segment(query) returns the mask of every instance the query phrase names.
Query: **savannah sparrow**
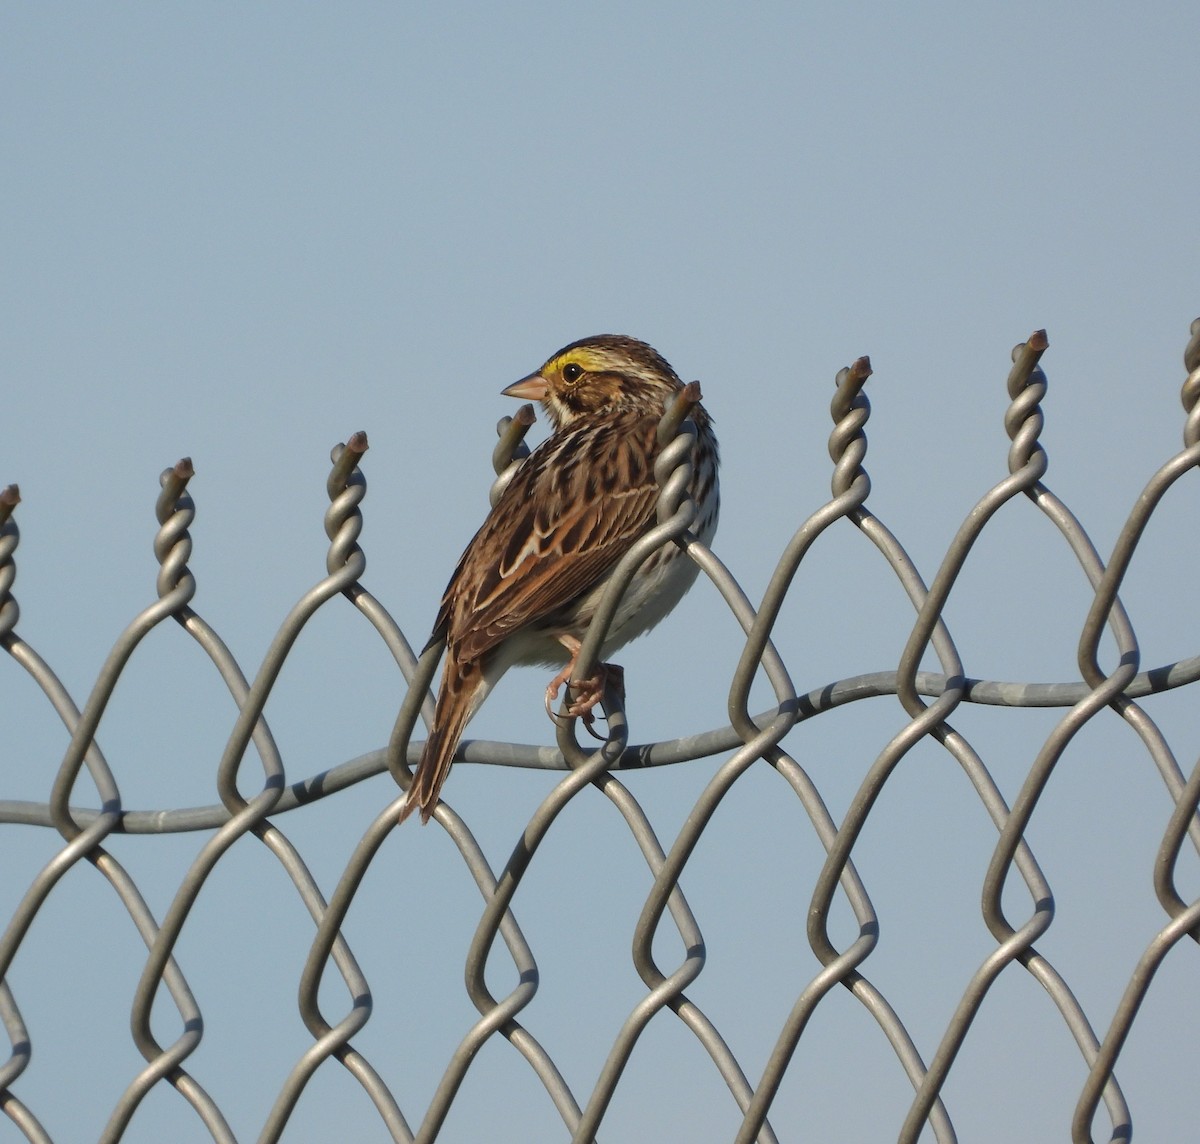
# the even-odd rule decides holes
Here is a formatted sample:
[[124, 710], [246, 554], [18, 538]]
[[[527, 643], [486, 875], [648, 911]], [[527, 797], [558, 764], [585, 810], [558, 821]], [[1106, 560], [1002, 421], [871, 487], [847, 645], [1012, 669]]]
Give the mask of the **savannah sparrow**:
[[[428, 822], [467, 723], [504, 672], [515, 664], [558, 665], [566, 652], [570, 660], [546, 690], [548, 706], [573, 671], [580, 644], [614, 567], [631, 546], [654, 525], [659, 488], [652, 469], [659, 450], [656, 431], [669, 398], [683, 386], [671, 366], [649, 345], [625, 336], [605, 335], [580, 340], [555, 353], [537, 372], [503, 390], [504, 395], [541, 402], [554, 432], [523, 462], [461, 557], [443, 598], [430, 643], [445, 637], [447, 648], [433, 724], [400, 817], [401, 821], [417, 808]], [[664, 618], [693, 583], [698, 567], [670, 542], [647, 558], [627, 589], [601, 652], [605, 657]], [[707, 412], [697, 404], [689, 415], [696, 427], [690, 494], [699, 509], [693, 531], [707, 544], [716, 530], [719, 506], [717, 445]], [[605, 664], [568, 706], [569, 714], [587, 716], [603, 694]]]

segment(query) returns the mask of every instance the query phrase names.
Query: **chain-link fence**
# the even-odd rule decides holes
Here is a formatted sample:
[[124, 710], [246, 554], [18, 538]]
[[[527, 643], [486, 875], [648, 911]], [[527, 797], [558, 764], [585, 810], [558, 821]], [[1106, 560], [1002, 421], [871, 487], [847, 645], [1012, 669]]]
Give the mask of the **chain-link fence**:
[[[578, 744], [573, 720], [558, 726], [557, 749], [469, 739], [459, 751], [464, 761], [566, 772], [526, 822], [507, 824], [506, 861], [491, 861], [465, 821], [443, 802], [427, 831], [406, 823], [418, 854], [395, 880], [393, 911], [408, 918], [409, 942], [439, 945], [437, 956], [465, 967], [466, 995], [477, 1016], [464, 1020], [461, 997], [428, 999], [396, 950], [364, 949], [349, 923], [379, 870], [420, 744], [412, 729], [432, 712], [428, 689], [441, 648], [418, 657], [383, 605], [363, 585], [364, 434], [335, 449], [329, 487], [327, 574], [288, 613], [252, 680], [192, 605], [190, 462], [164, 472], [157, 507], [158, 598], [120, 634], [81, 706], [17, 629], [17, 488], [0, 493], [0, 640], [17, 668], [0, 685], [16, 688], [23, 668], [70, 737], [45, 802], [0, 801], [7, 884], [29, 867], [0, 943], [0, 1009], [10, 1048], [0, 1072], [0, 1101], [18, 1140], [62, 1140], [48, 1126], [81, 1087], [72, 1055], [25, 1013], [53, 1011], [35, 982], [88, 980], [101, 930], [136, 932], [144, 946], [122, 945], [128, 987], [90, 982], [127, 1015], [144, 1067], [128, 1074], [116, 1102], [82, 1116], [101, 1141], [133, 1140], [152, 1103], [173, 1140], [521, 1139], [453, 1125], [456, 1101], [480, 1100], [496, 1123], [520, 1120], [518, 1106], [543, 1105], [557, 1127], [527, 1130], [524, 1139], [785, 1141], [811, 1138], [812, 1123], [783, 1110], [781, 1092], [804, 1085], [805, 1043], [832, 1021], [879, 1047], [905, 1094], [888, 1139], [956, 1141], [955, 1076], [989, 1003], [1016, 974], [1038, 984], [1055, 1020], [1011, 1035], [1018, 1054], [1045, 1037], [1074, 1061], [1073, 1121], [1044, 1125], [1044, 1139], [1130, 1139], [1136, 1110], [1121, 1087], [1123, 1055], [1160, 966], [1174, 948], [1200, 942], [1200, 899], [1180, 887], [1180, 863], [1200, 847], [1200, 763], [1184, 771], [1142, 700], [1200, 680], [1200, 656], [1146, 669], [1118, 592], [1140, 539], [1167, 490], [1200, 463], [1200, 320], [1186, 351], [1184, 448], [1152, 474], [1105, 561], [1068, 507], [1044, 484], [1042, 332], [1015, 349], [1008, 384], [1008, 473], [966, 516], [929, 586], [891, 529], [867, 508], [865, 358], [839, 373], [832, 408], [833, 497], [804, 520], [785, 547], [762, 599], [754, 606], [722, 558], [687, 532], [694, 510], [687, 500], [688, 424], [671, 445], [654, 544], [683, 544], [745, 634], [728, 693], [728, 724], [673, 740], [631, 746], [619, 698], [607, 695], [608, 740], [596, 749]], [[1057, 906], [1029, 827], [1069, 746], [1089, 729], [1123, 724], [1168, 798], [1145, 875], [1158, 901], [1157, 932], [1134, 935], [1141, 953], [1122, 970], [1123, 992], [1114, 1005], [1086, 1008], [1074, 981], [1043, 952]], [[984, 943], [963, 979], [930, 980], [927, 1006], [902, 1002], [871, 974], [871, 957], [888, 933], [855, 860], [907, 756], [932, 744], [968, 779], [974, 800], [962, 808], [990, 853], [980, 886]], [[586, 1066], [559, 1029], [551, 1046], [536, 999], [543, 981], [517, 893], [566, 861], [585, 869], [608, 858], [546, 846], [550, 826], [591, 787], [606, 795], [643, 862], [637, 919], [623, 932], [640, 985]], [[761, 766], [773, 768], [794, 799], [793, 831], [819, 844], [824, 857], [798, 875], [805, 892], [781, 907], [806, 924], [807, 947], [784, 951], [790, 1000], [764, 1022], [765, 1050], [741, 1052], [737, 1008], [748, 1006], [753, 953], [726, 998], [700, 1003], [709, 941], [701, 930], [695, 857], [736, 783]], [[1025, 496], [1043, 512], [1081, 567], [1092, 601], [1078, 639], [1078, 678], [1059, 682], [1002, 682], [968, 676], [946, 617], [946, 602], [973, 546], [1001, 506]], [[219, 805], [146, 811], [124, 809], [118, 773], [101, 751], [101, 721], [135, 648], [169, 619], [200, 646], [237, 705], [215, 776]], [[285, 767], [264, 710], [295, 642], [318, 611], [341, 594], [371, 623], [408, 685], [390, 745], [298, 781]], [[798, 693], [772, 635], [800, 564], [818, 537], [833, 526], [861, 530], [901, 587], [917, 616], [897, 665]], [[257, 847], [288, 880], [253, 910], [263, 933], [277, 926], [299, 944], [268, 975], [293, 992], [308, 1038], [279, 1077], [255, 1068], [240, 1078], [260, 1096], [256, 1121], [206, 1082], [205, 1019], [237, 977], [219, 949], [245, 921], [235, 916], [216, 929], [230, 869]], [[792, 742], [814, 719], [880, 695], [898, 698], [906, 719], [873, 759], [842, 760], [858, 783], [839, 822]], [[674, 1135], [642, 1107], [618, 1123], [612, 1112], [649, 1064], [637, 1048], [666, 1023], [685, 1033], [669, 1045], [687, 1059], [688, 1085], [720, 1089], [727, 1120], [704, 1134]], [[975, 704], [1009, 716], [1017, 709], [1051, 709], [1052, 723], [1018, 777], [999, 779], [986, 742], [951, 725]], [[288, 815], [322, 814], [352, 790], [367, 791], [379, 812], [322, 882]], [[708, 761], [703, 787], [675, 823], [656, 824], [619, 773]], [[118, 851], [129, 834], [155, 848], [199, 830], [206, 839], [163, 877], [170, 889], [158, 911]], [[448, 864], [467, 876], [484, 899], [481, 913], [457, 898], [438, 916], [413, 917], [403, 891]], [[338, 1069], [359, 1086], [354, 1121], [318, 1131], [314, 1111]], [[391, 1052], [408, 1037], [425, 1037], [424, 1064], [437, 1078], [423, 1099], [413, 1095]], [[526, 418], [503, 421], [494, 462], [500, 478], [523, 458]], [[259, 1011], [239, 998], [221, 1018], [231, 1039], [253, 1038]], [[516, 1063], [518, 1079], [467, 1097], [473, 1072]], [[67, 885], [120, 910], [55, 909]], [[570, 1022], [587, 1025], [588, 981], [570, 985]], [[95, 1023], [67, 1018], [71, 1049], [101, 1036]], [[1011, 1092], [990, 1091], [1000, 1140]], [[774, 691], [768, 710], [751, 713], [754, 681]], [[837, 1100], [861, 1104], [874, 1096], [850, 1081]], [[1122, 928], [1119, 904], [1099, 897], [1108, 927]], [[308, 913], [307, 932], [288, 928], [297, 901]], [[1100, 666], [1102, 638], [1116, 646], [1115, 667]], [[4, 772], [36, 765], [5, 750]], [[1195, 993], [1196, 962], [1187, 961], [1182, 989]], [[1186, 640], [1193, 612], [1183, 600], [1177, 614]], [[62, 957], [39, 977], [30, 963]], [[940, 670], [921, 670], [931, 648]]]

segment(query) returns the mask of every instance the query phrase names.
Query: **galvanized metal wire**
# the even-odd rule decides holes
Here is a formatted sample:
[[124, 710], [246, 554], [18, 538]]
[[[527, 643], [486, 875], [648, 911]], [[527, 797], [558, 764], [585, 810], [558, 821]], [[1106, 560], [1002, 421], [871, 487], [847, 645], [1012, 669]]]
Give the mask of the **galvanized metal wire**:
[[[345, 936], [347, 914], [392, 830], [421, 745], [414, 730], [433, 713], [429, 688], [442, 648], [416, 653], [385, 607], [362, 584], [366, 560], [359, 546], [367, 439], [361, 432], [333, 450], [324, 527], [329, 541], [325, 575], [291, 607], [252, 679], [193, 606], [191, 461], [164, 471], [156, 507], [157, 597], [120, 633], [81, 705], [17, 630], [18, 489], [0, 491], [0, 643], [61, 719], [70, 739], [45, 802], [0, 801], [0, 822], [54, 830], [62, 842], [29, 883], [0, 936], [0, 1013], [10, 1050], [0, 1069], [0, 1107], [24, 1139], [41, 1143], [52, 1139], [21, 1092], [40, 1034], [27, 1025], [7, 973], [61, 879], [86, 862], [104, 878], [147, 949], [130, 1007], [130, 1035], [145, 1063], [96, 1124], [97, 1140], [121, 1141], [146, 1096], [166, 1085], [175, 1090], [212, 1141], [281, 1140], [313, 1075], [336, 1062], [362, 1087], [387, 1135], [397, 1141], [435, 1141], [484, 1045], [502, 1040], [528, 1064], [573, 1142], [596, 1141], [641, 1036], [659, 1014], [672, 1013], [706, 1053], [738, 1109], [737, 1142], [773, 1142], [800, 1136], [771, 1121], [772, 1107], [814, 1015], [838, 985], [850, 993], [886, 1039], [913, 1093], [896, 1139], [911, 1143], [927, 1130], [942, 1144], [957, 1140], [947, 1089], [954, 1065], [986, 998], [1004, 972], [1024, 971], [1046, 991], [1084, 1066], [1070, 1137], [1089, 1142], [1102, 1115], [1112, 1140], [1129, 1140], [1135, 1122], [1118, 1081], [1121, 1055], [1157, 971], [1172, 948], [1200, 940], [1200, 903], [1180, 889], [1178, 869], [1186, 842], [1200, 854], [1200, 762], [1186, 774], [1140, 700], [1200, 680], [1200, 656], [1146, 669], [1119, 592], [1139, 540], [1166, 492], [1200, 465], [1200, 318], [1185, 352], [1183, 448], [1151, 475], [1105, 560], [1069, 508], [1043, 482], [1044, 331], [1015, 348], [1008, 380], [1008, 472], [969, 512], [928, 585], [894, 532], [868, 508], [866, 357], [838, 373], [831, 409], [832, 496], [801, 523], [784, 547], [761, 601], [752, 603], [725, 561], [688, 531], [696, 511], [688, 499], [691, 386], [663, 416], [658, 524], [621, 563], [580, 653], [580, 673], [587, 674], [630, 577], [646, 555], [665, 543], [680, 545], [718, 592], [745, 636], [728, 695], [728, 722], [669, 741], [633, 744], [619, 695], [607, 693], [608, 738], [599, 748], [579, 745], [573, 719], [559, 719], [556, 748], [469, 739], [459, 757], [472, 762], [567, 772], [516, 835], [510, 858], [495, 870], [464, 820], [443, 802], [433, 816], [454, 844], [484, 903], [464, 958], [466, 993], [479, 1016], [450, 1055], [428, 1107], [405, 1107], [354, 1041], [374, 1015], [371, 986]], [[1099, 712], [1113, 711], [1141, 741], [1173, 806], [1154, 864], [1153, 886], [1163, 917], [1105, 1023], [1086, 1011], [1066, 977], [1037, 946], [1055, 920], [1054, 894], [1028, 840], [1030, 820], [1067, 747]], [[883, 926], [854, 862], [855, 850], [890, 779], [914, 747], [933, 742], [960, 767], [995, 830], [995, 845], [979, 894], [992, 947], [967, 982], [926, 1058], [899, 1012], [866, 973]], [[797, 797], [826, 856], [811, 885], [806, 934], [820, 971], [802, 981], [758, 1075], [741, 1064], [715, 1020], [688, 993], [707, 965], [704, 934], [680, 884], [688, 863], [726, 796], [749, 768], [767, 764]], [[570, 1080], [522, 1018], [540, 988], [538, 964], [513, 902], [555, 819], [589, 785], [609, 799], [644, 859], [651, 883], [629, 940], [643, 993], [613, 1038], [597, 1077]], [[176, 952], [198, 898], [233, 847], [265, 846], [311, 916], [315, 931], [296, 982], [297, 1008], [311, 1041], [278, 1086], [262, 1124], [234, 1126], [188, 1064], [202, 1041], [205, 1020]], [[1032, 502], [1064, 539], [1088, 583], [1092, 601], [1078, 639], [1078, 679], [1047, 683], [970, 679], [944, 616], [948, 598], [973, 547], [997, 511], [1020, 497]], [[216, 804], [143, 811], [124, 808], [118, 777], [99, 747], [98, 727], [130, 657], [149, 633], [170, 619], [192, 638], [226, 686], [238, 710], [215, 773]], [[390, 743], [314, 776], [289, 776], [263, 712], [290, 651], [316, 612], [339, 595], [351, 601], [383, 641], [406, 685]], [[896, 668], [835, 680], [801, 695], [771, 637], [798, 571], [818, 536], [843, 521], [867, 537], [908, 598], [916, 615]], [[842, 821], [835, 820], [814, 780], [785, 744], [797, 725], [862, 699], [896, 695], [909, 719], [867, 766]], [[288, 813], [388, 771], [396, 782], [327, 895], [284, 829]], [[950, 721], [970, 704], [1061, 710], [1010, 806], [976, 748]], [[209, 831], [159, 918], [109, 844], [117, 834], [166, 835]], [[720, 759], [677, 833], [663, 842], [621, 772]], [[499, 424], [493, 497], [524, 459], [531, 409]], [[501, 944], [511, 961], [515, 987], [497, 997], [485, 973]], [[858, 936], [839, 942], [830, 924], [835, 907], [850, 910]], [[775, 701], [766, 711], [750, 712], [754, 681], [766, 680]], [[1106, 630], [1117, 648], [1116, 666], [1102, 668], [1097, 648]], [[1016, 910], [1013, 886], [1023, 886], [1029, 904]], [[920, 670], [930, 649], [941, 670]], [[346, 993], [321, 986], [336, 974]]]

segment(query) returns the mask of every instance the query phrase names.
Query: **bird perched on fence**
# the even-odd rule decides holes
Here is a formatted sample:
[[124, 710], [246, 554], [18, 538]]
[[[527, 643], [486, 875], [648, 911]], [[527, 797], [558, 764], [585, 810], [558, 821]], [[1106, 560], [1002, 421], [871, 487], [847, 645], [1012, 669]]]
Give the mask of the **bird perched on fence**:
[[[503, 390], [504, 395], [541, 402], [554, 432], [522, 463], [461, 557], [446, 590], [430, 642], [446, 639], [446, 654], [433, 723], [399, 820], [419, 809], [423, 822], [430, 818], [467, 723], [507, 668], [516, 664], [558, 665], [566, 653], [570, 659], [545, 691], [548, 708], [574, 670], [581, 642], [618, 560], [655, 524], [659, 488], [653, 470], [660, 448], [656, 432], [668, 401], [683, 385], [667, 361], [650, 346], [627, 336], [603, 335], [577, 341], [557, 352], [536, 372]], [[627, 589], [602, 649], [604, 657], [657, 624], [679, 601], [696, 578], [697, 566], [670, 541], [645, 559]], [[716, 531], [719, 504], [718, 450], [708, 414], [698, 403], [689, 414], [695, 426], [690, 495], [699, 510], [692, 529], [706, 544]], [[568, 688], [568, 714], [587, 718], [603, 693], [608, 665], [600, 664], [594, 676], [576, 689]]]

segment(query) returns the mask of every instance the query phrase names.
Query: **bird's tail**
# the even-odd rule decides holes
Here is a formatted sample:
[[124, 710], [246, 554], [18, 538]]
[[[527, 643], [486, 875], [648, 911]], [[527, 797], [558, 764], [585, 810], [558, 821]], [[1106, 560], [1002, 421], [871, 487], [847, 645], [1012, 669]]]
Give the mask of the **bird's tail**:
[[452, 653], [447, 653], [442, 682], [437, 698], [433, 723], [398, 820], [402, 822], [415, 810], [420, 809], [422, 823], [428, 822], [437, 803], [440, 790], [445, 781], [465, 728], [473, 712], [482, 674], [477, 664], [459, 662]]

